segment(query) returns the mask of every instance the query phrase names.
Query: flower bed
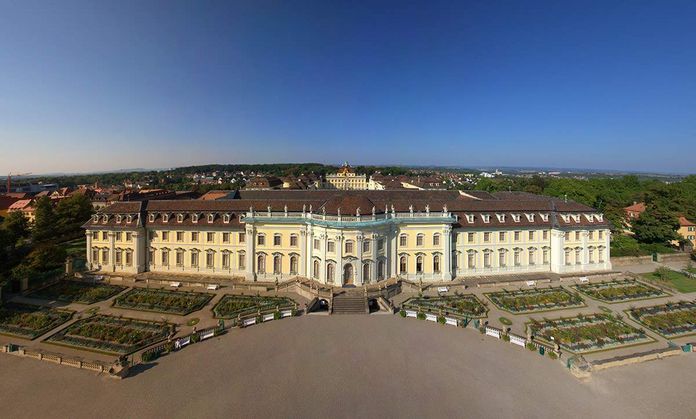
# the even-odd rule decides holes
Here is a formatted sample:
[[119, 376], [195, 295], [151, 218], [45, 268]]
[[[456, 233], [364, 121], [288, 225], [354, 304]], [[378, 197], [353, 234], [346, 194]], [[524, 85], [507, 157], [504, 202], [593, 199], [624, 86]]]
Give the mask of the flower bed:
[[413, 309], [418, 311], [439, 314], [448, 316], [453, 315], [460, 317], [477, 318], [482, 318], [487, 316], [487, 309], [483, 303], [473, 294], [462, 294], [464, 295], [429, 297], [411, 297], [402, 304], [402, 309]]
[[271, 311], [286, 309], [295, 309], [296, 303], [288, 297], [253, 296], [237, 295], [227, 294], [213, 307], [214, 318], [230, 319]]
[[36, 291], [28, 295], [30, 298], [36, 298], [61, 301], [70, 303], [74, 302], [86, 304], [90, 304], [108, 299], [126, 289], [126, 287], [114, 285], [89, 283], [67, 280], [63, 280], [54, 284]]
[[626, 279], [590, 284], [583, 284], [575, 285], [573, 288], [591, 298], [609, 303], [615, 303], [668, 296], [669, 294], [659, 288], [648, 285], [634, 279]]
[[75, 311], [56, 309], [25, 304], [13, 303], [8, 303], [0, 307], [0, 334], [5, 334], [30, 339], [34, 339], [57, 327], [71, 319]]
[[627, 314], [646, 327], [667, 338], [681, 337], [696, 334], [696, 302], [685, 302], [680, 302], [640, 308], [633, 308], [626, 311]]
[[159, 323], [140, 320], [103, 315], [98, 315], [78, 321], [48, 338], [46, 342], [99, 352], [121, 355], [129, 354], [167, 337], [173, 330], [173, 325], [166, 323]]
[[552, 345], [556, 342], [564, 349], [577, 354], [587, 353], [652, 342], [654, 340], [646, 335], [644, 331], [634, 328], [615, 317], [607, 314], [593, 314], [589, 315], [579, 315], [575, 317], [546, 320], [542, 322], [533, 321], [526, 326], [531, 330], [535, 337], [543, 342]]
[[112, 305], [115, 307], [129, 309], [140, 311], [147, 311], [180, 315], [186, 315], [201, 309], [213, 298], [214, 294], [196, 292], [178, 291], [173, 291], [161, 289], [134, 288], [117, 298]]
[[514, 314], [520, 314], [582, 307], [586, 306], [583, 300], [577, 293], [573, 293], [561, 287], [555, 288], [542, 288], [526, 289], [510, 291], [506, 290], [485, 294], [490, 301], [499, 308]]

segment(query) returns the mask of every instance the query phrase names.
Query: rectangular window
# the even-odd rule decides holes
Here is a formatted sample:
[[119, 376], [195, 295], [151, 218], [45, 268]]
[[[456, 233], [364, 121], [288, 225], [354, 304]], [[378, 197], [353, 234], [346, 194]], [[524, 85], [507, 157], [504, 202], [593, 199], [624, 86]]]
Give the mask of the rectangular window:
[[263, 246], [264, 244], [265, 246], [265, 235], [261, 234], [257, 236], [257, 245]]
[[132, 240], [132, 233], [128, 232], [126, 234], [126, 240], [127, 242], [131, 242]]
[[327, 251], [332, 253], [335, 252], [335, 245], [333, 241], [329, 241], [327, 244]]
[[416, 245], [419, 246], [423, 246], [424, 239], [423, 235], [417, 235], [417, 241]]
[[474, 233], [470, 233], [472, 232], [468, 233], [468, 235], [467, 239], [469, 243], [475, 242], [474, 241]]
[[116, 241], [121, 241], [122, 239], [122, 232], [118, 232], [114, 233], [116, 234]]
[[176, 241], [179, 242], [183, 242], [184, 238], [184, 233], [179, 231], [180, 232], [176, 232]]
[[589, 240], [594, 240], [594, 231], [589, 231], [588, 236], [589, 234]]
[[363, 243], [363, 252], [369, 252], [370, 250], [370, 240], [364, 240]]
[[542, 236], [543, 240], [547, 240], [548, 238], [548, 231], [544, 230], [542, 234]]
[[295, 235], [291, 235], [290, 238], [290, 246], [293, 247], [297, 247], [298, 245], [298, 237]]
[[564, 240], [567, 241], [571, 240], [570, 239], [570, 232], [565, 232], [564, 236]]
[[345, 253], [350, 254], [354, 253], [353, 252], [353, 242], [351, 241], [346, 241], [345, 244]]
[[161, 262], [162, 266], [168, 266], [169, 264], [169, 254], [167, 249], [163, 249], [161, 255]]
[[514, 239], [515, 241], [519, 241], [520, 239], [520, 233], [519, 231], [515, 231], [514, 234]]
[[214, 234], [213, 232], [209, 232], [206, 234], [207, 238], [207, 242], [213, 242], [214, 240]]
[[243, 243], [245, 243], [245, 234], [244, 232], [240, 232], [238, 235], [238, 239], [240, 244]]
[[504, 240], [505, 242], [505, 232], [499, 232], [499, 241], [503, 242]]
[[191, 235], [192, 242], [198, 242], [199, 238], [199, 233], [197, 232], [192, 232]]
[[399, 246], [405, 247], [407, 244], [407, 236], [405, 235], [401, 235], [399, 241]]
[[380, 238], [379, 240], [378, 238], [378, 250], [381, 251], [384, 249], [384, 239]]
[[604, 249], [600, 248], [599, 250], [598, 248], [598, 255], [599, 263], [604, 263]]
[[471, 253], [468, 253], [468, 258], [467, 262], [469, 270], [470, 269], [475, 269], [475, 255], [473, 252], [469, 252]]
[[214, 264], [214, 253], [212, 252], [208, 252], [206, 255], [206, 267], [209, 268], [213, 268]]
[[577, 231], [575, 233], [575, 239], [576, 241], [580, 240], [580, 233], [581, 232]]
[[230, 241], [230, 234], [226, 232], [225, 231], [222, 235], [222, 239], [223, 243], [229, 243]]
[[520, 251], [515, 251], [514, 254], [514, 262], [515, 266], [520, 266], [521, 264], [521, 256]]
[[273, 241], [273, 245], [276, 246], [280, 246], [281, 244], [281, 236], [279, 235], [274, 235]]
[[125, 260], [126, 266], [132, 266], [132, 251], [128, 250], [127, 250], [125, 254]]
[[544, 249], [543, 252], [543, 263], [544, 265], [549, 264], [549, 251], [548, 249]]
[[108, 241], [108, 234], [105, 230], [103, 233], [102, 231], [102, 240], [106, 241], [107, 239]]
[[115, 252], [115, 263], [116, 265], [120, 265], [122, 261], [122, 250], [118, 249]]
[[506, 257], [505, 252], [499, 252], [499, 266], [501, 267], [505, 267], [506, 265]]
[[184, 263], [184, 251], [179, 250], [179, 251], [176, 252], [176, 266], [178, 267], [182, 267]]
[[168, 240], [169, 234], [168, 236], [168, 231], [163, 231], [162, 234], [162, 241], [168, 241], [169, 239]]
[[535, 250], [531, 249], [528, 252], [528, 264], [531, 265], [535, 265]]
[[98, 232], [96, 231], [92, 231], [91, 234], [93, 240], [98, 240]]
[[602, 230], [599, 230], [598, 233], [598, 239], [601, 240], [603, 239], [604, 233]]
[[433, 236], [433, 245], [435, 246], [439, 246], [440, 244], [440, 236], [441, 235], [437, 234]]
[[313, 242], [313, 246], [314, 250], [319, 250], [320, 246], [320, 240], [318, 239], [314, 239]]
[[223, 253], [222, 256], [222, 264], [223, 268], [228, 269], [229, 269], [230, 265], [230, 257], [229, 253]]
[[199, 258], [198, 252], [192, 252], [191, 255], [191, 266], [195, 268], [199, 267], [198, 266]]
[[491, 259], [490, 252], [485, 252], [484, 255], [484, 267], [486, 268], [490, 268], [491, 266]]
[[533, 231], [529, 231], [529, 238], [530, 242], [532, 240], [534, 240], [535, 232]]
[[484, 235], [484, 242], [490, 242], [490, 232], [485, 232]]

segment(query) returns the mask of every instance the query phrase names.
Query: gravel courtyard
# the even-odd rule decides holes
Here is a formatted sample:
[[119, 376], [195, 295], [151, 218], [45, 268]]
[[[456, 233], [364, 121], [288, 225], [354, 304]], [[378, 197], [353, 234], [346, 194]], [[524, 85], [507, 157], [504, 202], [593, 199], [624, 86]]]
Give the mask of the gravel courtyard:
[[596, 373], [584, 383], [570, 375], [560, 363], [518, 347], [491, 339], [472, 331], [394, 316], [318, 316], [310, 315], [237, 330], [167, 357], [121, 381], [66, 367], [5, 355], [0, 357], [0, 400], [4, 417], [42, 418], [53, 417], [89, 418], [208, 417], [512, 417], [649, 417], [690, 416], [696, 408], [689, 389], [696, 387], [696, 356], [687, 355]]

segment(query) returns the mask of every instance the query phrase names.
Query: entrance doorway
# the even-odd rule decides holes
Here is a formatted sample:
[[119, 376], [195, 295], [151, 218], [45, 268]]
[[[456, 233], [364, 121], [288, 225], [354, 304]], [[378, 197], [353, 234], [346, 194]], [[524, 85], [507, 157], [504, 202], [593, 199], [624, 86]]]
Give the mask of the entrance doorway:
[[344, 266], [343, 273], [343, 285], [354, 285], [354, 274], [353, 265], [351, 264], [347, 264]]

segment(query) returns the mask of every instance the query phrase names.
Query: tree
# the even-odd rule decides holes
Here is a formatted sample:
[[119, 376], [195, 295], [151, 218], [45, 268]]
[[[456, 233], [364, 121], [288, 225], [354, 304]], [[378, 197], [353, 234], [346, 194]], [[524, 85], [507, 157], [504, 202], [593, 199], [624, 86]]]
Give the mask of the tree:
[[654, 204], [650, 204], [637, 220], [632, 223], [632, 228], [638, 241], [644, 243], [649, 243], [670, 244], [671, 241], [680, 239], [676, 231], [679, 227], [678, 218], [672, 213], [665, 209], [659, 207]]
[[69, 235], [80, 231], [81, 225], [88, 221], [94, 211], [91, 201], [85, 194], [74, 194], [73, 195], [60, 201], [55, 208], [55, 215], [57, 224], [58, 232], [64, 235]]
[[32, 232], [32, 236], [35, 241], [43, 241], [54, 237], [57, 231], [56, 221], [51, 200], [47, 197], [40, 197], [35, 204], [35, 219]]
[[8, 245], [15, 246], [20, 239], [28, 238], [30, 233], [29, 228], [28, 221], [22, 212], [16, 211], [8, 214], [7, 218], [5, 218], [2, 224], [2, 228], [5, 232], [6, 240]]

